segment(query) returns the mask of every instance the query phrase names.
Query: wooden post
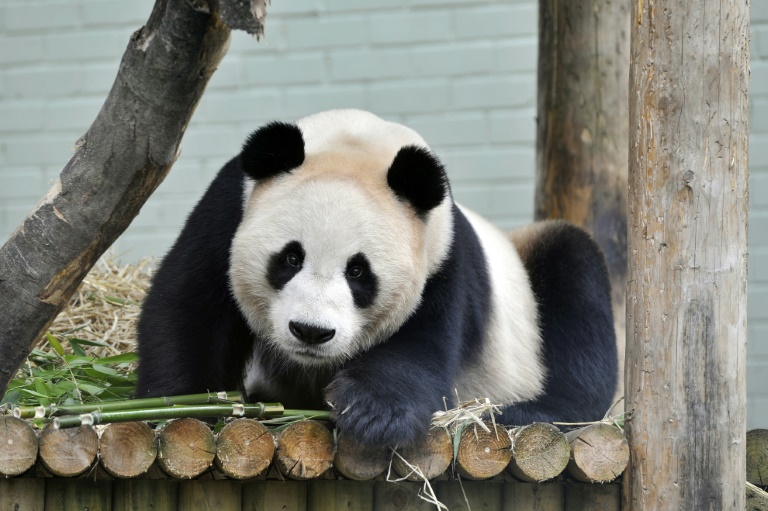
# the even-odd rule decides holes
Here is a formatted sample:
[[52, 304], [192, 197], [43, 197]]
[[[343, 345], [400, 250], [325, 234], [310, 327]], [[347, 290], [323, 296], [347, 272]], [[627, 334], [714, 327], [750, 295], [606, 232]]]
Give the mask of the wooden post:
[[633, 0], [630, 84], [629, 263], [626, 385], [630, 458], [623, 490], [623, 509], [745, 509], [745, 378], [746, 374], [747, 195], [749, 42], [749, 2], [742, 0]]
[[[628, 134], [629, 9], [628, 2], [610, 0], [576, 1], [563, 0], [540, 0], [539, 21], [538, 100], [537, 125], [537, 160], [535, 214], [536, 220], [562, 218], [585, 228], [592, 233], [605, 254], [611, 277], [613, 307], [619, 353], [619, 375], [623, 375], [625, 316], [625, 296], [627, 269], [626, 236], [627, 164]], [[616, 395], [622, 395], [622, 382], [620, 376]]]

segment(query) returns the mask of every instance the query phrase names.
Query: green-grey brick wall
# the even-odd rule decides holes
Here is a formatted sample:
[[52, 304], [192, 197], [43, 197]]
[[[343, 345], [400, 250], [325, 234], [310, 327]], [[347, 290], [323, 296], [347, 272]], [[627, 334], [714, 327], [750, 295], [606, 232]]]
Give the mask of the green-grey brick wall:
[[[537, 8], [535, 0], [275, 0], [268, 10], [266, 38], [260, 42], [242, 33], [234, 33], [230, 50], [215, 74], [184, 139], [181, 156], [171, 173], [114, 248], [125, 261], [148, 255], [160, 256], [167, 250], [187, 214], [219, 167], [236, 152], [246, 134], [263, 122], [277, 118], [290, 119], [333, 107], [365, 108], [389, 119], [405, 123], [420, 131], [447, 165], [457, 199], [507, 229], [531, 221], [533, 205], [535, 86]], [[70, 156], [76, 139], [88, 128], [111, 85], [129, 35], [146, 20], [154, 0], [3, 0], [0, 4], [0, 241], [6, 239], [41, 197]], [[751, 166], [748, 398], [750, 427], [768, 427], [768, 1], [752, 1]]]

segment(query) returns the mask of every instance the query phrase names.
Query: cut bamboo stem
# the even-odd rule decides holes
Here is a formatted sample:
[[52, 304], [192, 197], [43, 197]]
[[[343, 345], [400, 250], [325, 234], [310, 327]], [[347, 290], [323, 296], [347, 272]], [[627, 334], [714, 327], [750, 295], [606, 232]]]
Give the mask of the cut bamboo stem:
[[42, 463], [52, 474], [62, 477], [72, 477], [82, 474], [92, 466], [96, 458], [98, 447], [98, 436], [92, 427], [86, 426], [63, 430], [58, 430], [48, 423], [41, 432], [39, 448], [40, 456]]
[[443, 428], [435, 428], [429, 430], [426, 436], [419, 442], [412, 446], [398, 449], [399, 456], [393, 456], [392, 463], [395, 470], [400, 476], [412, 481], [420, 481], [421, 477], [408, 465], [418, 468], [426, 479], [432, 479], [445, 472], [453, 460], [453, 445], [451, 437]]
[[388, 468], [391, 457], [391, 450], [385, 447], [373, 447], [361, 445], [349, 437], [342, 434], [338, 440], [337, 450], [334, 462], [334, 466], [338, 472], [350, 479], [362, 481], [372, 479], [381, 474]]
[[228, 476], [237, 479], [247, 479], [255, 477], [268, 468], [275, 451], [275, 442], [269, 430], [257, 421], [250, 419], [238, 419], [226, 425], [219, 433], [216, 444], [216, 451], [215, 462], [218, 468]]
[[515, 429], [513, 435], [512, 459], [508, 468], [510, 473], [517, 479], [527, 482], [542, 482], [558, 476], [567, 466], [570, 456], [570, 446], [565, 436], [556, 426], [545, 423], [533, 423], [533, 424]]
[[0, 476], [9, 477], [20, 475], [25, 472], [33, 466], [38, 454], [38, 440], [32, 427], [23, 420], [9, 416], [0, 416]]
[[47, 406], [26, 406], [14, 408], [13, 413], [16, 418], [40, 418], [64, 415], [84, 414], [97, 411], [104, 412], [166, 407], [181, 405], [220, 404], [230, 402], [242, 402], [242, 397], [239, 391], [208, 393], [176, 396], [110, 401], [96, 403], [64, 406], [58, 406], [54, 404]]
[[768, 487], [768, 429], [755, 429], [747, 432], [746, 439], [747, 481], [757, 486], [764, 487]]
[[466, 426], [461, 434], [460, 442], [456, 458], [456, 469], [461, 476], [469, 479], [476, 480], [488, 479], [499, 474], [509, 465], [512, 456], [510, 436], [502, 425], [486, 423], [490, 431], [484, 430], [478, 426], [471, 424]]
[[611, 481], [618, 477], [625, 469], [629, 460], [629, 450], [627, 441], [622, 432], [617, 427], [601, 423], [598, 423], [566, 433], [571, 449], [571, 457], [566, 469], [569, 475], [580, 481], [601, 483]]
[[201, 474], [211, 466], [216, 452], [215, 440], [211, 431], [207, 425], [195, 418], [182, 418], [171, 422], [160, 432], [158, 446], [158, 461], [161, 468], [172, 477], [182, 479], [195, 477]]
[[92, 425], [121, 422], [168, 420], [178, 418], [238, 417], [266, 418], [283, 416], [284, 408], [278, 403], [261, 403], [245, 404], [236, 403], [232, 404], [198, 405], [179, 406], [104, 412], [96, 411], [79, 415], [67, 415], [53, 418], [53, 423], [56, 428], [68, 428], [83, 425]]
[[157, 445], [154, 432], [145, 422], [128, 422], [107, 425], [101, 434], [99, 441], [100, 462], [103, 468], [114, 477], [123, 478], [132, 478], [146, 473], [155, 461], [157, 454]]
[[291, 479], [304, 480], [315, 478], [322, 474], [332, 466], [335, 452], [333, 437], [328, 429], [320, 423], [312, 420], [307, 420], [292, 423], [279, 433], [277, 440], [277, 449], [275, 464], [280, 473]]

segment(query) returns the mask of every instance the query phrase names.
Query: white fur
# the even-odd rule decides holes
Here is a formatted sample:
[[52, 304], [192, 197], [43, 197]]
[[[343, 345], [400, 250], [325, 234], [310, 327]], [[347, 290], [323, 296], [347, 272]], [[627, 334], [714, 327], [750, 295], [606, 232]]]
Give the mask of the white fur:
[[[448, 198], [430, 212], [425, 225], [408, 205], [398, 200], [385, 183], [387, 171], [399, 149], [406, 145], [428, 146], [415, 131], [358, 110], [337, 110], [309, 116], [297, 122], [305, 141], [305, 162], [291, 173], [258, 184], [245, 183], [244, 217], [233, 242], [230, 274], [234, 295], [251, 327], [266, 338], [278, 353], [302, 365], [335, 365], [388, 338], [418, 306], [426, 280], [438, 270], [451, 246], [453, 229], [452, 201]], [[485, 397], [504, 404], [536, 398], [542, 391], [546, 371], [541, 361], [541, 345], [536, 318], [536, 306], [528, 279], [516, 250], [501, 232], [474, 213], [462, 208], [477, 234], [487, 256], [492, 289], [492, 316], [479, 364], [465, 368], [455, 384], [462, 398]], [[344, 275], [347, 259], [360, 251], [365, 254], [378, 278], [378, 293], [373, 305], [365, 309], [356, 308]], [[266, 280], [269, 257], [294, 240], [301, 242], [306, 254], [302, 270], [277, 293]], [[331, 341], [310, 347], [294, 338], [287, 328], [290, 320], [337, 330]], [[250, 366], [246, 384], [266, 385], [257, 361]]]
[[533, 399], [543, 392], [546, 369], [543, 363], [541, 349], [542, 343], [538, 327], [536, 303], [527, 274], [516, 250], [505, 234], [479, 215], [465, 208], [460, 207], [478, 236], [486, 256], [492, 290], [492, 316], [485, 340], [485, 347], [478, 364], [465, 367], [455, 385], [462, 400], [485, 396], [495, 403], [509, 404]]

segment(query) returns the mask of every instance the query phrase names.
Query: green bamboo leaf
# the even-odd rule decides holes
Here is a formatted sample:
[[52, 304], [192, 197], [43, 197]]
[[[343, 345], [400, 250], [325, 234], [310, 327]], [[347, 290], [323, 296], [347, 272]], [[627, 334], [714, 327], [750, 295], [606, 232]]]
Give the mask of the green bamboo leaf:
[[138, 355], [134, 352], [129, 352], [122, 354], [113, 356], [105, 357], [98, 359], [101, 364], [111, 364], [130, 363], [138, 361]]
[[39, 404], [43, 404], [43, 400], [47, 400], [48, 398], [49, 397], [45, 394], [41, 394], [30, 389], [20, 389], [21, 392], [24, 393], [31, 395], [40, 399], [41, 403]]
[[48, 342], [58, 355], [64, 355], [64, 350], [62, 346], [58, 340], [54, 335], [47, 331], [45, 335]]
[[97, 341], [90, 340], [79, 338], [72, 338], [70, 339], [71, 343], [73, 341], [77, 343], [77, 344], [84, 345], [100, 347], [104, 347], [108, 346], [107, 344]]
[[[111, 375], [119, 375], [118, 371], [110, 367], [105, 366], [100, 364], [95, 363], [91, 366], [94, 370], [104, 374]], [[104, 359], [99, 359], [100, 362]]]
[[76, 356], [83, 356], [83, 357], [87, 356], [86, 353], [80, 345], [80, 344], [74, 341], [70, 338], [68, 338], [69, 343], [72, 348], [73, 352]]
[[123, 306], [128, 305], [138, 305], [137, 303], [130, 300], [124, 299], [117, 297], [105, 295], [104, 298], [107, 302], [114, 304]]
[[17, 389], [10, 389], [6, 394], [0, 402], [0, 404], [10, 403], [15, 404], [17, 403], [21, 395], [21, 391]]
[[78, 385], [80, 390], [95, 397], [100, 395], [106, 388], [92, 384], [81, 382]]

